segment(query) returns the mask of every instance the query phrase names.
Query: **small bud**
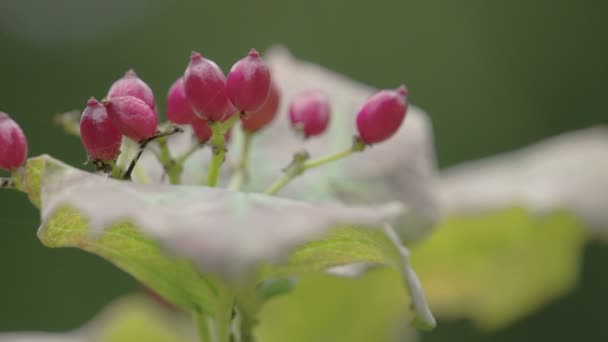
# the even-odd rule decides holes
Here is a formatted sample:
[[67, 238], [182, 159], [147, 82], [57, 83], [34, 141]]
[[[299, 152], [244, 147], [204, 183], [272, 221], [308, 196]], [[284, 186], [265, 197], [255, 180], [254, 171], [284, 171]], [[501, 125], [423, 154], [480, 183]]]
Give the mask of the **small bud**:
[[189, 124], [196, 116], [189, 102], [186, 97], [184, 87], [183, 77], [181, 77], [174, 82], [169, 91], [167, 98], [167, 119], [172, 122], [178, 124]]
[[184, 75], [184, 88], [186, 96], [197, 116], [212, 121], [220, 121], [224, 114], [229, 103], [226, 93], [226, 81], [223, 73], [216, 63], [203, 57], [198, 53], [192, 53], [189, 64]]
[[24, 164], [27, 158], [28, 147], [26, 138], [20, 126], [5, 113], [0, 112], [0, 168], [11, 171], [20, 167]]
[[196, 118], [192, 120], [191, 125], [193, 129], [194, 133], [198, 140], [202, 143], [209, 141], [212, 135], [212, 131], [210, 126], [209, 125], [207, 120], [196, 117]]
[[270, 73], [268, 68], [255, 49], [252, 49], [247, 56], [235, 63], [228, 74], [226, 86], [229, 99], [241, 112], [254, 112], [260, 109], [268, 96], [270, 89]]
[[120, 130], [122, 134], [138, 142], [146, 139], [152, 136], [156, 133], [158, 122], [156, 114], [146, 103], [139, 99], [131, 96], [124, 96], [109, 99], [104, 103], [112, 123]]
[[132, 70], [127, 71], [123, 77], [113, 83], [107, 95], [108, 98], [127, 96], [133, 96], [143, 101], [154, 111], [156, 106], [154, 95], [152, 89], [142, 80], [138, 77], [134, 70]]
[[360, 110], [356, 118], [356, 122], [360, 137], [366, 144], [371, 144], [380, 142], [389, 138], [398, 131], [406, 115], [408, 104], [407, 96], [408, 92], [404, 85], [395, 90], [382, 90], [370, 97]]
[[109, 161], [114, 160], [119, 153], [122, 140], [122, 135], [119, 129], [115, 127], [112, 123], [104, 105], [92, 97], [88, 102], [86, 107], [82, 114], [80, 126], [81, 139], [85, 149], [91, 157], [98, 160]]
[[274, 118], [278, 110], [279, 105], [280, 95], [277, 87], [275, 83], [271, 81], [271, 86], [270, 91], [268, 97], [265, 102], [260, 109], [255, 112], [249, 113], [242, 118], [242, 125], [245, 130], [249, 132], [255, 132], [259, 130], [269, 124]]
[[[198, 140], [202, 143], [206, 142], [210, 140], [212, 136], [212, 130], [207, 120], [196, 117], [191, 123], [194, 133]], [[225, 135], [225, 142], [229, 142], [231, 138], [231, 130], [228, 130]]]
[[300, 132], [307, 138], [318, 135], [324, 132], [328, 125], [331, 110], [327, 96], [323, 93], [319, 91], [307, 91], [296, 96], [292, 101], [289, 107], [289, 114], [291, 123], [294, 128]]

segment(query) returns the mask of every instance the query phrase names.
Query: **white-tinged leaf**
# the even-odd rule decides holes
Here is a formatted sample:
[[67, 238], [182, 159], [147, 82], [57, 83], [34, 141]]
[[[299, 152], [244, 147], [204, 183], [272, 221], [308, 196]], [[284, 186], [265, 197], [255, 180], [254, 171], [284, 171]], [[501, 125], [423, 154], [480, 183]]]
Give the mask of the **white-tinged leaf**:
[[541, 142], [521, 150], [459, 165], [442, 172], [439, 186], [442, 206], [448, 216], [476, 215], [493, 212], [516, 206], [521, 206], [537, 214], [549, 214], [558, 211], [564, 211], [574, 215], [586, 225], [593, 233], [608, 239], [608, 127], [596, 127], [568, 133]]

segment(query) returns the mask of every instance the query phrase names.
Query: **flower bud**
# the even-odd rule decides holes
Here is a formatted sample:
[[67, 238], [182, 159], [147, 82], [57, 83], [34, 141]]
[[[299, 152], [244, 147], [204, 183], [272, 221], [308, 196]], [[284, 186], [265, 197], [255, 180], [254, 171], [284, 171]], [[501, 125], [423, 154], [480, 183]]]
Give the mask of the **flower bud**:
[[190, 62], [184, 74], [184, 88], [186, 96], [195, 113], [202, 118], [213, 121], [220, 121], [225, 113], [229, 103], [226, 93], [226, 82], [224, 74], [218, 66], [212, 61], [202, 57], [199, 53], [191, 53]]
[[356, 122], [360, 137], [366, 144], [378, 143], [387, 139], [397, 132], [401, 125], [405, 117], [408, 106], [408, 100], [407, 98], [408, 92], [404, 85], [395, 90], [382, 90], [370, 97], [363, 106], [357, 115]]
[[196, 116], [185, 94], [183, 77], [181, 77], [174, 82], [169, 91], [167, 98], [167, 119], [172, 122], [178, 124], [189, 124]]
[[[207, 120], [196, 117], [191, 123], [194, 133], [198, 140], [202, 143], [206, 142], [210, 140], [212, 136], [212, 130]], [[231, 130], [228, 130], [225, 135], [225, 143], [229, 142], [231, 138]]]
[[0, 168], [11, 171], [20, 167], [24, 164], [27, 158], [28, 147], [26, 138], [20, 126], [5, 113], [0, 112]]
[[156, 114], [145, 102], [137, 98], [129, 96], [111, 98], [104, 103], [112, 123], [120, 130], [122, 134], [138, 142], [146, 139], [152, 136], [156, 133], [158, 122]]
[[82, 142], [87, 153], [93, 158], [98, 160], [109, 161], [114, 160], [119, 153], [122, 140], [122, 135], [119, 129], [115, 127], [112, 123], [104, 105], [92, 97], [88, 102], [86, 107], [82, 114], [80, 125], [80, 133]]
[[289, 115], [292, 126], [307, 138], [318, 135], [324, 132], [328, 125], [331, 111], [328, 98], [324, 93], [315, 90], [302, 93], [296, 96], [292, 101], [289, 107]]
[[241, 112], [254, 112], [260, 109], [268, 96], [270, 89], [270, 73], [268, 68], [256, 50], [252, 49], [247, 56], [235, 63], [228, 74], [226, 87], [229, 99]]
[[108, 98], [127, 96], [133, 96], [143, 101], [154, 111], [156, 106], [152, 89], [142, 80], [137, 75], [133, 69], [127, 71], [123, 77], [113, 83], [107, 95]]
[[211, 128], [208, 123], [208, 120], [196, 117], [196, 118], [192, 120], [191, 125], [193, 129], [193, 131], [195, 135], [200, 142], [205, 142], [209, 141], [212, 135], [212, 132]]
[[279, 105], [280, 95], [277, 87], [275, 83], [271, 81], [271, 88], [268, 97], [262, 107], [255, 112], [249, 113], [242, 118], [241, 122], [244, 129], [249, 132], [256, 132], [270, 123], [276, 115]]

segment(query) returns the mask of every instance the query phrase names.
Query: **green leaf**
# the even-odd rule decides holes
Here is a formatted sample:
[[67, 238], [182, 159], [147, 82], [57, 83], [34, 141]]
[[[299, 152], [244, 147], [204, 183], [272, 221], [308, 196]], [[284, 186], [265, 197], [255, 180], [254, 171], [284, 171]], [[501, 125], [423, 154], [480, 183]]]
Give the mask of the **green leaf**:
[[[231, 293], [245, 304], [249, 314], [255, 314], [263, 301], [256, 289], [260, 282], [312, 272], [321, 273], [332, 267], [357, 263], [388, 266], [402, 275], [414, 298], [414, 307], [423, 328], [433, 327], [435, 322], [427, 307], [403, 248], [397, 238], [385, 235], [385, 224], [403, 213], [402, 207], [396, 204], [379, 207], [350, 207], [336, 204], [316, 205], [273, 197], [202, 187], [143, 185], [113, 180], [79, 171], [47, 156], [42, 156], [29, 161], [26, 168], [26, 187], [34, 202], [41, 203], [42, 224], [38, 233], [40, 240], [49, 247], [77, 247], [105, 258], [180, 307], [209, 315], [225, 314]], [[243, 299], [243, 293], [256, 297]]]
[[523, 317], [543, 305], [565, 294], [575, 286], [579, 275], [581, 258], [586, 236], [583, 225], [569, 213], [558, 212], [545, 216], [536, 216], [521, 208], [513, 208], [484, 215], [449, 218], [429, 239], [413, 249], [412, 262], [419, 274], [434, 312], [441, 318], [470, 318], [483, 329], [497, 329]]
[[130, 295], [119, 298], [111, 303], [81, 328], [71, 332], [61, 333], [49, 333], [27, 332], [4, 334], [0, 333], [0, 341], [15, 341], [50, 342], [55, 341], [78, 342], [92, 341], [105, 342], [130, 342], [135, 341], [158, 342], [179, 342], [198, 341], [195, 330], [190, 317], [180, 312], [168, 310], [144, 295]]
[[344, 342], [381, 342], [398, 341], [405, 342], [417, 340], [417, 333], [405, 323], [413, 317], [407, 308], [409, 298], [401, 289], [399, 274], [387, 268], [376, 268], [354, 279], [343, 278], [315, 273], [304, 274], [300, 278], [297, 287], [289, 295], [276, 297], [269, 301], [262, 309], [259, 316], [260, 322], [255, 332], [260, 342], [300, 342], [321, 341]]

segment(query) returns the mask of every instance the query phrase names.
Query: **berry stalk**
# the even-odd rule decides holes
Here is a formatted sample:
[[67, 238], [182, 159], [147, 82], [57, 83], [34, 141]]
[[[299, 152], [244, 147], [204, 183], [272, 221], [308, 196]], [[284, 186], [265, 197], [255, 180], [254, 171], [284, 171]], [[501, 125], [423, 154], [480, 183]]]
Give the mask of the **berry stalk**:
[[300, 152], [295, 155], [291, 164], [286, 168], [283, 176], [281, 177], [265, 190], [264, 193], [268, 195], [275, 195], [292, 180], [303, 173], [307, 170], [325, 165], [345, 158], [356, 152], [360, 152], [365, 149], [366, 145], [360, 138], [356, 137], [351, 147], [345, 150], [335, 153], [313, 160], [309, 160], [309, 156], [307, 152]]
[[212, 136], [210, 140], [213, 155], [210, 163], [207, 181], [207, 186], [214, 187], [217, 185], [219, 178], [221, 166], [225, 160], [225, 156], [227, 151], [225, 144], [225, 135], [235, 123], [239, 120], [240, 116], [237, 112], [231, 118], [223, 122], [216, 121], [210, 124], [212, 131]]
[[152, 136], [140, 142], [139, 150], [129, 165], [122, 178], [126, 180], [130, 180], [134, 169], [138, 161], [142, 155], [145, 149], [149, 143], [157, 139], [166, 137], [172, 135], [176, 133], [182, 133], [184, 130], [178, 127], [174, 127], [164, 132], [158, 132]]
[[245, 130], [243, 131], [244, 135], [243, 144], [241, 152], [241, 157], [234, 174], [229, 184], [228, 189], [238, 191], [242, 186], [245, 182], [248, 176], [248, 171], [252, 138], [254, 133]]

